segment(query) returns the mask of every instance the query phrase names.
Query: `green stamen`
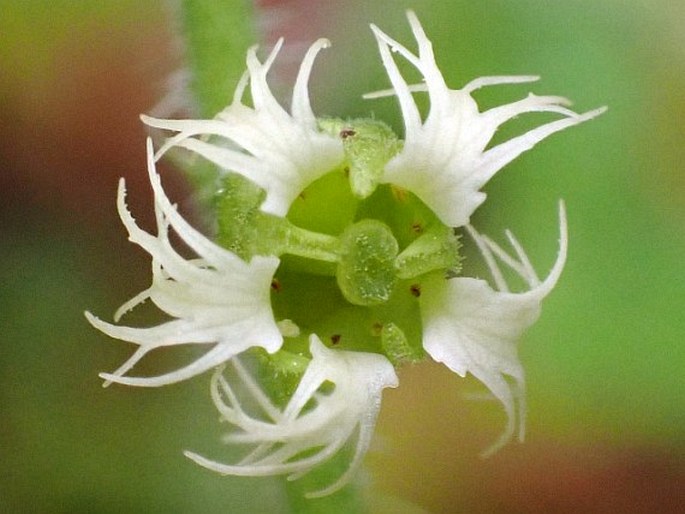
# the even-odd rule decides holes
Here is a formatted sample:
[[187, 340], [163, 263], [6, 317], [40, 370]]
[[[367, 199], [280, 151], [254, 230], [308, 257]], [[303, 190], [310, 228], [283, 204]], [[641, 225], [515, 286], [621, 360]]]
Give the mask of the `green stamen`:
[[404, 279], [414, 278], [435, 270], [446, 270], [450, 273], [455, 274], [461, 269], [461, 260], [458, 252], [461, 245], [457, 237], [451, 229], [442, 225], [434, 225], [409, 245], [397, 258], [395, 264], [398, 277]]
[[319, 121], [319, 125], [322, 131], [338, 136], [342, 139], [349, 178], [350, 187], [355, 196], [361, 199], [369, 197], [375, 190], [382, 176], [384, 168], [388, 161], [401, 150], [402, 144], [386, 123], [370, 119], [347, 121], [336, 119], [324, 119]]

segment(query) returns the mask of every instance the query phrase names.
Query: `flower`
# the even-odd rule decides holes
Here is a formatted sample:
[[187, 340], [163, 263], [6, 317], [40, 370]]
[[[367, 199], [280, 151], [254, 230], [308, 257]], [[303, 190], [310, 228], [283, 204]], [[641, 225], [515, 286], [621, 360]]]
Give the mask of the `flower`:
[[[525, 418], [524, 371], [517, 355], [517, 340], [540, 316], [541, 303], [557, 283], [566, 260], [568, 239], [564, 204], [559, 204], [560, 244], [558, 257], [546, 279], [540, 281], [520, 243], [507, 231], [513, 256], [469, 225], [470, 216], [486, 198], [481, 189], [499, 169], [549, 135], [598, 116], [604, 108], [578, 114], [568, 109], [568, 100], [555, 96], [534, 96], [481, 112], [470, 93], [483, 86], [537, 81], [533, 76], [494, 76], [475, 79], [459, 90], [449, 90], [435, 62], [431, 45], [413, 11], [407, 15], [419, 49], [417, 55], [371, 25], [392, 88], [365, 97], [397, 96], [405, 127], [404, 142], [379, 120], [317, 120], [311, 110], [307, 83], [317, 54], [330, 43], [321, 38], [305, 54], [294, 87], [290, 113], [276, 101], [265, 78], [281, 47], [282, 39], [263, 63], [257, 59], [255, 46], [247, 52], [247, 72], [238, 84], [232, 103], [212, 120], [164, 120], [142, 117], [147, 125], [173, 133], [155, 153], [148, 138], [148, 172], [154, 193], [158, 235], [141, 231], [127, 210], [123, 180], [119, 187], [118, 210], [132, 240], [152, 255], [152, 285], [118, 309], [115, 319], [148, 298], [173, 319], [148, 329], [111, 325], [86, 312], [89, 322], [108, 335], [140, 345], [137, 351], [113, 374], [100, 374], [107, 381], [136, 386], [158, 386], [184, 380], [216, 367], [211, 382], [211, 396], [223, 420], [237, 429], [226, 437], [228, 443], [252, 447], [238, 463], [223, 464], [188, 451], [185, 455], [202, 466], [222, 474], [245, 476], [284, 475], [297, 480], [355, 441], [349, 468], [310, 498], [334, 493], [351, 480], [370, 445], [383, 389], [399, 385], [394, 367], [429, 356], [461, 376], [471, 373], [503, 404], [507, 419], [506, 429], [486, 453], [496, 451], [517, 432], [523, 438]], [[163, 191], [154, 163], [173, 147], [187, 149], [217, 166], [221, 176], [216, 186], [217, 245], [192, 228], [178, 213]], [[128, 377], [129, 370], [152, 349], [181, 344], [213, 344], [206, 354], [184, 368], [155, 377]], [[518, 114], [547, 111], [563, 116], [497, 146], [485, 149], [498, 127]], [[464, 229], [479, 249], [493, 281], [461, 276], [459, 227]], [[398, 52], [423, 75], [424, 84], [408, 86], [390, 52]], [[196, 259], [184, 259], [169, 241], [170, 226], [197, 255]], [[526, 283], [525, 292], [510, 292], [498, 260]], [[431, 107], [423, 120], [411, 94], [427, 91]], [[253, 106], [242, 101], [249, 82]]]
[[[226, 442], [254, 445], [254, 449], [237, 464], [229, 465], [209, 460], [193, 452], [186, 451], [185, 455], [204, 467], [222, 474], [245, 476], [257, 476], [289, 474], [289, 479], [297, 479], [336, 454], [356, 432], [356, 447], [348, 469], [334, 483], [319, 491], [308, 493], [307, 497], [322, 497], [337, 491], [352, 478], [370, 444], [380, 405], [382, 388], [398, 386], [398, 379], [393, 367], [385, 357], [376, 354], [333, 350], [326, 347], [316, 335], [310, 335], [311, 361], [286, 407], [280, 411], [269, 399], [267, 395], [244, 368], [237, 357], [231, 361], [237, 377], [250, 396], [253, 404], [258, 404], [266, 420], [251, 415], [244, 410], [234, 388], [225, 378], [221, 368], [212, 377], [212, 398], [222, 418], [242, 430], [226, 437]], [[327, 393], [321, 392], [321, 387], [330, 383], [335, 388]]]
[[[511, 232], [507, 231], [507, 236], [516, 253], [515, 259], [488, 238], [479, 234], [473, 227], [467, 226], [468, 231], [480, 250], [494, 280], [496, 289], [491, 288], [485, 280], [463, 277], [457, 277], [450, 280], [433, 280], [423, 285], [420, 306], [424, 332], [423, 345], [426, 351], [435, 361], [444, 363], [448, 368], [463, 377], [469, 372], [485, 384], [503, 405], [509, 420], [504, 433], [484, 454], [488, 455], [500, 449], [515, 432], [515, 400], [518, 400], [519, 438], [523, 440], [525, 418], [524, 373], [516, 351], [518, 339], [539, 318], [542, 301], [553, 288], [560, 276], [566, 260], [568, 240], [565, 206], [560, 202], [559, 212], [560, 224], [560, 247], [556, 262], [545, 280], [540, 282], [523, 249]], [[524, 280], [530, 289], [522, 293], [511, 293], [495, 258], [499, 259]], [[515, 382], [512, 386], [504, 379], [505, 374], [512, 377]]]
[[[504, 166], [543, 139], [556, 132], [591, 119], [604, 112], [605, 108], [596, 109], [580, 115], [566, 108], [570, 102], [563, 97], [530, 95], [522, 100], [481, 112], [471, 94], [475, 90], [489, 85], [531, 82], [538, 80], [537, 76], [494, 76], [475, 79], [459, 90], [449, 89], [435, 61], [431, 43], [427, 38], [415, 14], [409, 10], [407, 16], [419, 48], [418, 57], [372, 24], [371, 28], [377, 40], [381, 58], [393, 86], [392, 90], [369, 94], [367, 98], [390, 95], [396, 95], [400, 103], [405, 129], [404, 149], [386, 165], [383, 181], [404, 187], [419, 197], [449, 226], [458, 227], [466, 225], [472, 213], [486, 199], [481, 187]], [[490, 149], [484, 150], [499, 126], [520, 114], [529, 112], [551, 112], [562, 114], [564, 118], [548, 123]], [[391, 49], [401, 55], [422, 74], [425, 83], [410, 87], [401, 75], [391, 54]], [[430, 101], [430, 111], [423, 122], [411, 93], [416, 91], [427, 91]]]
[[[93, 326], [111, 337], [138, 344], [139, 348], [125, 363], [112, 374], [102, 373], [107, 385], [112, 382], [135, 386], [155, 387], [185, 380], [217, 366], [249, 348], [259, 346], [272, 353], [280, 349], [283, 339], [274, 320], [270, 304], [269, 293], [272, 277], [279, 263], [278, 258], [255, 256], [248, 264], [232, 253], [214, 244], [189, 225], [169, 202], [156, 172], [151, 142], [148, 138], [148, 172], [154, 195], [158, 234], [154, 236], [140, 229], [128, 211], [125, 202], [125, 183], [120, 181], [118, 195], [118, 211], [131, 241], [139, 245], [152, 256], [153, 285], [124, 304], [115, 315], [116, 321], [126, 312], [149, 298], [164, 312], [176, 319], [148, 328], [134, 328], [109, 324], [86, 312], [87, 318]], [[157, 377], [135, 378], [123, 376], [150, 351], [162, 347], [181, 344], [214, 344], [213, 348], [188, 366]], [[198, 259], [185, 260], [172, 246], [168, 236], [170, 226], [197, 255]]]
[[[252, 47], [247, 54], [248, 74], [244, 75], [235, 92], [232, 103], [213, 120], [163, 120], [142, 116], [142, 120], [149, 126], [177, 132], [156, 154], [156, 160], [174, 146], [189, 149], [204, 157], [224, 170], [229, 170], [245, 177], [266, 191], [266, 199], [261, 209], [265, 212], [284, 217], [292, 202], [311, 182], [327, 173], [343, 160], [342, 143], [339, 139], [319, 131], [309, 102], [308, 81], [316, 55], [331, 44], [325, 39], [317, 40], [309, 49], [304, 58], [293, 90], [291, 114], [287, 113], [274, 98], [266, 81], [266, 76], [283, 43], [281, 38], [264, 63], [260, 63], [256, 56], [256, 47]], [[242, 100], [249, 79], [254, 107], [245, 106]], [[222, 140], [212, 143], [202, 140], [210, 136], [218, 136]], [[193, 138], [201, 134], [203, 139]]]

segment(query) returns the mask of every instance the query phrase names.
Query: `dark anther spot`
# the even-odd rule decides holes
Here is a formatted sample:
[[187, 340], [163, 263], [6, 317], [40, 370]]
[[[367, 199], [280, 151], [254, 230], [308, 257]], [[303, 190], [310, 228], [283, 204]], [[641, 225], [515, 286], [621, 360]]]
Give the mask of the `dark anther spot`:
[[331, 342], [333, 345], [337, 345], [339, 342], [341, 338], [341, 335], [339, 334], [335, 334], [331, 336]]
[[391, 191], [395, 200], [401, 203], [403, 203], [407, 201], [407, 190], [393, 184], [391, 184]]
[[414, 233], [418, 234], [422, 234], [424, 230], [423, 224], [421, 222], [417, 221], [417, 222], [412, 223], [411, 228]]
[[282, 287], [280, 282], [277, 278], [273, 278], [271, 284], [271, 289], [276, 292], [280, 292]]
[[418, 298], [421, 294], [421, 288], [420, 284], [412, 284], [410, 287], [410, 291], [413, 296]]
[[381, 333], [382, 333], [383, 325], [381, 322], [374, 322], [371, 328], [371, 331], [373, 336], [380, 337]]
[[349, 177], [350, 173], [350, 168], [349, 166], [345, 166], [343, 170], [345, 177]]
[[339, 135], [341, 139], [345, 139], [352, 136], [356, 135], [356, 131], [350, 128], [345, 128], [340, 131]]

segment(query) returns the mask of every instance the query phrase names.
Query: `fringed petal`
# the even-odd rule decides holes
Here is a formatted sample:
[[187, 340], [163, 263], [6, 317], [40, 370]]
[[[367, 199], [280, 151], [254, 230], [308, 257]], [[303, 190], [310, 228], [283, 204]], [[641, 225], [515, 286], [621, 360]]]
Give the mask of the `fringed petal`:
[[[423, 284], [420, 305], [424, 331], [423, 336], [423, 347], [435, 361], [443, 363], [460, 376], [470, 373], [483, 382], [504, 407], [508, 420], [504, 433], [484, 454], [490, 454], [506, 443], [516, 431], [516, 406], [518, 402], [519, 438], [523, 438], [525, 405], [524, 392], [524, 372], [517, 355], [517, 342], [524, 331], [538, 319], [542, 301], [555, 285], [563, 269], [567, 252], [567, 231], [565, 209], [560, 202], [560, 248], [556, 262], [546, 279], [540, 283], [519, 243], [510, 236], [517, 258], [510, 256], [490, 240], [471, 229], [470, 233], [478, 245], [492, 274], [496, 290], [483, 280], [470, 278], [436, 279]], [[512, 293], [504, 289], [504, 280], [495, 257], [517, 272], [531, 289], [522, 293]], [[513, 379], [513, 385], [506, 380], [505, 375]]]
[[[168, 200], [155, 169], [152, 145], [148, 139], [148, 164], [150, 180], [154, 193], [158, 234], [154, 236], [140, 229], [126, 208], [124, 182], [120, 183], [118, 204], [120, 216], [130, 235], [130, 240], [138, 244], [152, 256], [153, 281], [150, 287], [127, 302], [117, 312], [117, 318], [126, 311], [148, 298], [173, 319], [150, 328], [138, 328], [108, 324], [86, 312], [87, 318], [94, 327], [112, 337], [140, 345], [134, 355], [114, 373], [101, 375], [108, 383], [115, 382], [129, 385], [155, 387], [187, 379], [219, 365], [251, 347], [259, 346], [272, 353], [278, 350], [282, 343], [282, 337], [272, 314], [270, 303], [270, 284], [279, 262], [278, 258], [256, 256], [248, 263], [207, 239], [184, 220]], [[205, 344], [214, 346], [194, 362], [175, 371], [155, 377], [128, 377], [124, 375], [148, 352], [161, 347], [182, 344]], [[169, 242], [168, 231], [171, 226], [183, 242], [196, 252], [199, 258], [188, 260], [181, 256]]]
[[[366, 96], [372, 98], [393, 94], [397, 95], [405, 124], [405, 141], [403, 150], [388, 163], [382, 181], [403, 187], [416, 195], [434, 211], [446, 225], [456, 227], [467, 225], [471, 215], [487, 197], [481, 190], [494, 174], [516, 157], [553, 133], [589, 120], [604, 112], [603, 108], [580, 115], [567, 108], [569, 101], [562, 97], [531, 95], [525, 99], [480, 113], [471, 93], [478, 88], [491, 85], [523, 83], [538, 80], [537, 76], [500, 76], [476, 78], [459, 91], [448, 88], [436, 63], [431, 45], [414, 13], [409, 10], [408, 17], [419, 50], [417, 55], [373, 26], [383, 64], [393, 87], [391, 91], [382, 91]], [[486, 151], [485, 149], [500, 125], [520, 114], [531, 112], [549, 112], [561, 115], [562, 119], [549, 123]], [[390, 51], [396, 51], [421, 73], [425, 83], [410, 87], [402, 76]], [[431, 108], [423, 121], [411, 93], [427, 91]]]
[[267, 74], [281, 47], [281, 39], [263, 64], [256, 56], [256, 46], [248, 51], [246, 60], [253, 107], [245, 105], [242, 97], [247, 82], [242, 81], [232, 103], [213, 120], [159, 120], [147, 117], [141, 117], [147, 125], [177, 133], [162, 145], [155, 156], [157, 160], [172, 147], [182, 147], [195, 153], [217, 165], [221, 170], [240, 174], [266, 191], [266, 198], [261, 208], [265, 212], [284, 217], [295, 198], [312, 182], [340, 165], [344, 158], [342, 143], [339, 138], [319, 131], [310, 104], [307, 85], [317, 53], [330, 44], [323, 38], [312, 45], [303, 60], [293, 91], [291, 115], [278, 103], [268, 85]]
[[[274, 415], [275, 406], [265, 401], [266, 395], [243, 373], [238, 377], [249, 394], [248, 402], [258, 403], [263, 416], [251, 416], [245, 410], [229, 382], [219, 369], [212, 379], [212, 397], [223, 418], [238, 428], [239, 432], [230, 434], [226, 440], [233, 443], [252, 444], [257, 446], [237, 464], [223, 464], [205, 458], [193, 452], [184, 452], [187, 456], [202, 466], [222, 474], [248, 476], [261, 476], [277, 474], [288, 474], [290, 480], [297, 479], [332, 457], [356, 434], [356, 446], [349, 467], [334, 483], [319, 491], [308, 493], [309, 497], [325, 496], [339, 490], [352, 478], [369, 446], [379, 409], [382, 389], [398, 386], [398, 379], [391, 364], [385, 357], [375, 354], [327, 349], [316, 336], [312, 335], [309, 340], [312, 359], [297, 388], [287, 404], [278, 415]], [[333, 384], [333, 391], [321, 391], [322, 385]]]

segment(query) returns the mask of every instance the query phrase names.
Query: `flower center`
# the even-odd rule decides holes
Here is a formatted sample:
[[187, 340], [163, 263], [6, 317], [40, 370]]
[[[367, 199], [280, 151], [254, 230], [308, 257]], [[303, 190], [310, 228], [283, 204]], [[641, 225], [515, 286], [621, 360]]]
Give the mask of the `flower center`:
[[308, 334], [315, 333], [330, 347], [384, 354], [394, 363], [422, 358], [421, 323], [418, 306], [423, 279], [430, 273], [456, 272], [459, 268], [458, 239], [419, 199], [407, 191], [381, 182], [385, 165], [401, 148], [402, 144], [386, 125], [373, 120], [344, 122], [340, 120], [321, 120], [321, 130], [341, 138], [345, 152], [345, 162], [308, 186], [293, 203], [285, 219], [266, 214], [259, 208], [266, 194], [250, 181], [236, 174], [227, 175], [216, 198], [219, 242], [248, 261], [253, 255], [277, 255], [282, 261], [273, 279], [271, 296], [273, 313], [278, 321], [288, 320], [282, 355], [306, 355]]

